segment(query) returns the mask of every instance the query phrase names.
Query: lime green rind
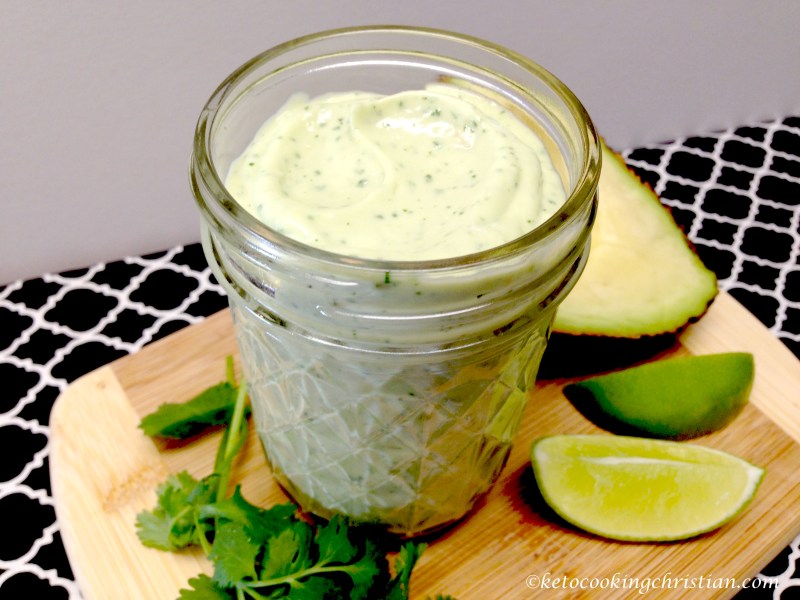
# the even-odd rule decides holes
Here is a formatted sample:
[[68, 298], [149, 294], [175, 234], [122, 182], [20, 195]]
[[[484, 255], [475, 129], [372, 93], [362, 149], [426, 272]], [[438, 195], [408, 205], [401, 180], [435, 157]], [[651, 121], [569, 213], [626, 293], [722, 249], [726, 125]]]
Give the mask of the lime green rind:
[[666, 359], [591, 378], [565, 386], [564, 393], [580, 412], [598, 426], [615, 433], [670, 439], [689, 439], [720, 429], [729, 423], [741, 412], [748, 401], [754, 378], [755, 366], [752, 354], [738, 352], [683, 357]]
[[542, 438], [535, 442], [531, 451], [531, 459], [536, 480], [545, 502], [565, 521], [589, 533], [611, 539], [634, 542], [665, 542], [691, 538], [717, 529], [737, 517], [752, 501], [765, 473], [763, 469], [725, 452], [691, 444], [620, 436], [588, 435], [562, 435]]

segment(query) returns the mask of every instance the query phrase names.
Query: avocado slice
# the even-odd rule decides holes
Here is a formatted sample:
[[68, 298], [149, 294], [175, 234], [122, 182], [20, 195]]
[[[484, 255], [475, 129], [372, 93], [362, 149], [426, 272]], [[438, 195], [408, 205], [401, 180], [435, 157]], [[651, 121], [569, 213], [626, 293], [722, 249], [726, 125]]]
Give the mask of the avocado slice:
[[679, 226], [651, 188], [644, 183], [627, 166], [621, 156], [602, 143], [603, 161], [599, 184], [599, 202], [597, 216], [592, 232], [589, 257], [584, 271], [576, 285], [559, 307], [553, 328], [553, 332], [580, 336], [598, 336], [633, 339], [675, 333], [702, 316], [718, 292], [716, 275], [702, 263]]

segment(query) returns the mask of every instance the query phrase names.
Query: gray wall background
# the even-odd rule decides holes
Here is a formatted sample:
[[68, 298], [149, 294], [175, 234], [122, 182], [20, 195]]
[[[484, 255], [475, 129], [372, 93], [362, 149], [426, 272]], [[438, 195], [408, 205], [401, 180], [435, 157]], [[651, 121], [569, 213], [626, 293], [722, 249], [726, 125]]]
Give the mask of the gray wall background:
[[619, 149], [800, 112], [800, 3], [792, 1], [592, 0], [537, 1], [533, 0], [350, 0], [334, 1], [292, 0], [186, 0], [90, 1], [0, 0], [0, 174], [2, 181], [0, 224], [0, 284], [197, 241], [199, 223], [187, 182], [187, 165], [195, 120], [205, 100], [224, 77], [246, 59], [275, 44], [317, 30], [357, 24], [401, 24], [440, 27], [486, 38], [525, 54], [555, 73], [580, 96], [608, 143]]

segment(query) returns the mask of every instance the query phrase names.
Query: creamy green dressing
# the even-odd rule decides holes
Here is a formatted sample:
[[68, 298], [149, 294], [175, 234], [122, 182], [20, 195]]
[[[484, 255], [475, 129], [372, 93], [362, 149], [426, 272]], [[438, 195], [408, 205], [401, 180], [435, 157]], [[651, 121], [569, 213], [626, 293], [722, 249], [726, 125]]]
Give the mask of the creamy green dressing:
[[497, 246], [522, 236], [552, 216], [565, 201], [564, 186], [539, 136], [503, 106], [468, 89], [437, 83], [423, 90], [407, 91], [387, 96], [361, 92], [333, 93], [310, 99], [302, 94], [294, 96], [262, 126], [242, 155], [232, 164], [225, 183], [230, 193], [244, 208], [269, 227], [305, 244], [340, 254], [369, 259], [424, 260], [461, 256]]

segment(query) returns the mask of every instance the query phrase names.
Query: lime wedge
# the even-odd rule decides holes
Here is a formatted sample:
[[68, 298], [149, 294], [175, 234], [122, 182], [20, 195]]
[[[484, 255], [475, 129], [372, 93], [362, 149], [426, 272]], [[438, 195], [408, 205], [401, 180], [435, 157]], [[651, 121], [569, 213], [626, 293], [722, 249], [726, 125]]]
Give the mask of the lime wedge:
[[563, 392], [578, 410], [597, 425], [611, 432], [626, 435], [675, 439], [688, 439], [719, 429], [734, 419], [747, 403], [754, 379], [754, 362], [751, 353], [732, 352], [665, 359], [591, 378], [565, 386]]
[[538, 439], [532, 446], [531, 459], [536, 480], [545, 502], [564, 520], [585, 531], [607, 538], [631, 541], [668, 541], [684, 539], [717, 529], [737, 516], [753, 498], [764, 474], [764, 470], [728, 453], [689, 443], [609, 435], [556, 435]]

